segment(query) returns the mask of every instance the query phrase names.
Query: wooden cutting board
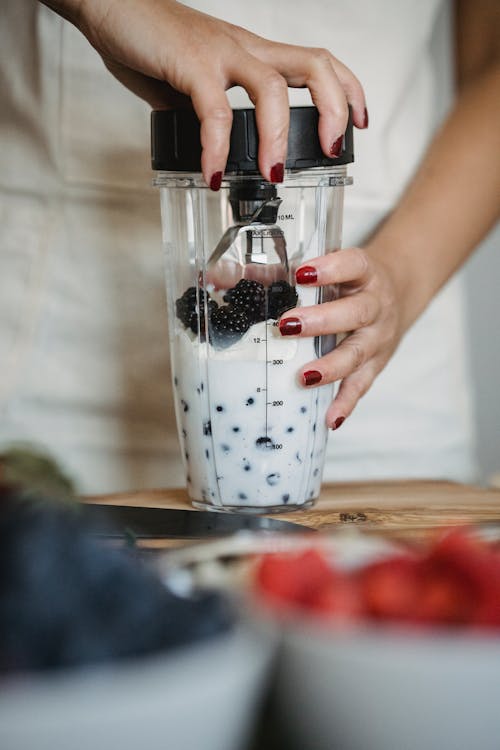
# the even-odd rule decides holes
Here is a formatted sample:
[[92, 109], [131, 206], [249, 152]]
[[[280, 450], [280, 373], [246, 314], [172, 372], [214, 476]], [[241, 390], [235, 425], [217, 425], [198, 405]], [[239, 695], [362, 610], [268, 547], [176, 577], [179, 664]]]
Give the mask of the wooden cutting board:
[[[463, 525], [500, 523], [500, 490], [483, 488], [447, 482], [431, 481], [392, 481], [385, 482], [324, 484], [317, 505], [304, 511], [282, 514], [281, 518], [325, 531], [342, 526], [356, 526], [366, 530], [393, 536], [416, 536], [428, 529]], [[158, 489], [87, 497], [86, 501], [122, 505], [187, 509], [191, 507], [185, 491], [181, 489]]]

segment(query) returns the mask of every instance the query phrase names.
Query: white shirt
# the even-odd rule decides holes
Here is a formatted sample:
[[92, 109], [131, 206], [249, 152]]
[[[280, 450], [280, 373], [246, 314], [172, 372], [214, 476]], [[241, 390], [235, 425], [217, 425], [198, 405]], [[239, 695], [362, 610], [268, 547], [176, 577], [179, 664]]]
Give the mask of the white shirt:
[[[0, 341], [0, 443], [26, 439], [44, 444], [59, 458], [86, 493], [184, 483], [176, 434], [171, 388], [158, 195], [151, 186], [148, 107], [115, 82], [80, 32], [47, 9], [31, 0], [4, 0], [0, 12]], [[370, 115], [370, 129], [355, 134], [354, 186], [346, 189], [343, 246], [359, 244], [393, 206], [413, 173], [443, 112], [443, 98], [449, 101], [449, 88], [432, 52], [442, 5], [438, 0], [385, 2], [316, 0], [307, 4], [285, 0], [242, 2], [207, 1], [189, 4], [274, 39], [328, 48], [353, 70], [365, 87]], [[325, 479], [363, 479], [387, 477], [444, 477], [469, 480], [474, 470], [470, 393], [462, 322], [463, 308], [461, 281], [456, 277], [438, 296], [403, 341], [395, 356], [345, 424], [330, 437]], [[306, 91], [291, 92], [292, 104], [303, 103]], [[246, 103], [238, 91], [231, 93], [233, 106]], [[446, 25], [440, 21], [438, 34], [445, 35]]]

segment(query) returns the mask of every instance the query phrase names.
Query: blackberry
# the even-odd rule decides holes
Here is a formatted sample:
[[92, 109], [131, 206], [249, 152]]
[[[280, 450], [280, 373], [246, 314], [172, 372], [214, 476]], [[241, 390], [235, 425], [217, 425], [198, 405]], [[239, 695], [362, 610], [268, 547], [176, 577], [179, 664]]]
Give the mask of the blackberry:
[[235, 286], [227, 291], [223, 298], [225, 302], [229, 303], [236, 309], [245, 312], [249, 319], [251, 324], [265, 320], [265, 306], [266, 292], [264, 286], [260, 282], [245, 279], [241, 279]]
[[290, 285], [288, 281], [277, 281], [271, 284], [268, 290], [266, 319], [277, 319], [286, 311], [296, 306], [298, 299], [298, 295], [295, 287]]
[[200, 317], [200, 330], [201, 334], [205, 334], [205, 304], [208, 304], [208, 316], [210, 320], [213, 313], [218, 307], [217, 302], [211, 298], [209, 294], [202, 288], [197, 289], [195, 286], [188, 288], [181, 297], [176, 300], [176, 314], [186, 328], [189, 328], [194, 334], [198, 333], [198, 320]]
[[250, 321], [245, 312], [236, 309], [229, 305], [217, 308], [211, 315], [211, 333], [210, 338], [212, 345], [218, 348], [226, 348], [240, 339], [250, 326]]

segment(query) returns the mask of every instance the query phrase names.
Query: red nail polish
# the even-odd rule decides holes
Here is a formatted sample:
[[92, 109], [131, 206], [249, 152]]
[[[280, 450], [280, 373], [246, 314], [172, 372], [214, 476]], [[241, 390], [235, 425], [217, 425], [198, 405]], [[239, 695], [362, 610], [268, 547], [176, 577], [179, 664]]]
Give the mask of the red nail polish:
[[289, 318], [280, 320], [279, 325], [279, 330], [281, 335], [285, 336], [296, 335], [300, 334], [302, 327], [301, 321], [297, 318], [291, 317]]
[[330, 151], [330, 155], [335, 158], [339, 156], [342, 150], [343, 142], [343, 135], [341, 136], [335, 140], [331, 147]]
[[315, 268], [310, 266], [305, 266], [296, 270], [296, 279], [297, 283], [302, 284], [311, 284], [316, 283], [317, 279], [317, 272]]
[[322, 379], [322, 375], [319, 371], [312, 370], [304, 372], [303, 377], [305, 385], [308, 386], [318, 384]]
[[270, 174], [271, 182], [275, 183], [279, 183], [283, 182], [284, 176], [284, 163], [278, 163], [273, 165], [271, 169]]
[[338, 429], [343, 423], [345, 421], [345, 417], [341, 416], [336, 419], [331, 429], [334, 430]]
[[369, 117], [368, 112], [366, 107], [365, 106], [364, 113], [362, 128], [365, 129], [368, 127], [369, 123]]
[[213, 191], [217, 191], [220, 189], [222, 180], [222, 173], [223, 172], [219, 171], [213, 174], [210, 181], [210, 189]]

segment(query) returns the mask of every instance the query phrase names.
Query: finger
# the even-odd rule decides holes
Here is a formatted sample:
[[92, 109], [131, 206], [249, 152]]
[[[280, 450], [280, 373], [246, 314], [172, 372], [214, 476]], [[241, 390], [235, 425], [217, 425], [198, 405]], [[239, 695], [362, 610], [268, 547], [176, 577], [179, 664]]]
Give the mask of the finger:
[[353, 121], [356, 126], [361, 129], [368, 127], [368, 113], [366, 105], [366, 100], [363, 88], [360, 82], [350, 69], [335, 57], [331, 56], [331, 63], [335, 72], [344, 91], [348, 102], [351, 106], [353, 114]]
[[310, 91], [312, 100], [319, 113], [318, 133], [323, 152], [330, 157], [337, 157], [343, 149], [343, 136], [347, 127], [349, 113], [346, 97], [329, 59], [329, 55], [326, 51], [320, 50], [316, 57], [306, 84]]
[[370, 292], [363, 291], [332, 301], [312, 306], [298, 307], [288, 311], [281, 317], [278, 326], [281, 336], [299, 335], [305, 337], [347, 332], [365, 328], [373, 323], [379, 315], [380, 309], [380, 303], [377, 297]]
[[237, 66], [232, 68], [231, 72], [234, 82], [244, 87], [255, 106], [255, 113], [259, 139], [258, 163], [260, 171], [264, 178], [271, 182], [283, 182], [286, 157], [290, 111], [289, 106], [288, 93], [286, 80], [271, 66], [262, 62], [249, 54], [239, 53]]
[[346, 377], [342, 382], [335, 398], [327, 411], [326, 418], [326, 422], [329, 428], [334, 430], [339, 428], [345, 420], [353, 411], [359, 400], [370, 388], [377, 374], [377, 370], [371, 361], [358, 371]]
[[216, 82], [213, 77], [207, 77], [198, 81], [195, 87], [189, 91], [194, 109], [200, 121], [200, 136], [202, 148], [201, 165], [204, 178], [207, 184], [214, 190], [219, 189], [228, 158], [230, 137], [232, 122], [232, 111], [229, 105], [223, 85]]
[[318, 134], [323, 152], [330, 157], [338, 155], [342, 147], [342, 137], [346, 129], [348, 118], [348, 107], [345, 93], [331, 63], [332, 57], [327, 50], [310, 48], [274, 43], [262, 39], [257, 54], [279, 72], [291, 87], [309, 87], [312, 99], [319, 112]]
[[296, 283], [321, 286], [323, 285], [357, 281], [362, 283], [368, 279], [372, 267], [370, 258], [366, 251], [360, 248], [352, 248], [335, 252], [331, 252], [313, 259], [298, 268], [296, 272]]
[[304, 365], [299, 375], [299, 379], [303, 385], [308, 386], [324, 385], [342, 380], [359, 369], [374, 356], [377, 346], [374, 336], [365, 335], [361, 332], [357, 332], [346, 337], [338, 347], [328, 354]]

